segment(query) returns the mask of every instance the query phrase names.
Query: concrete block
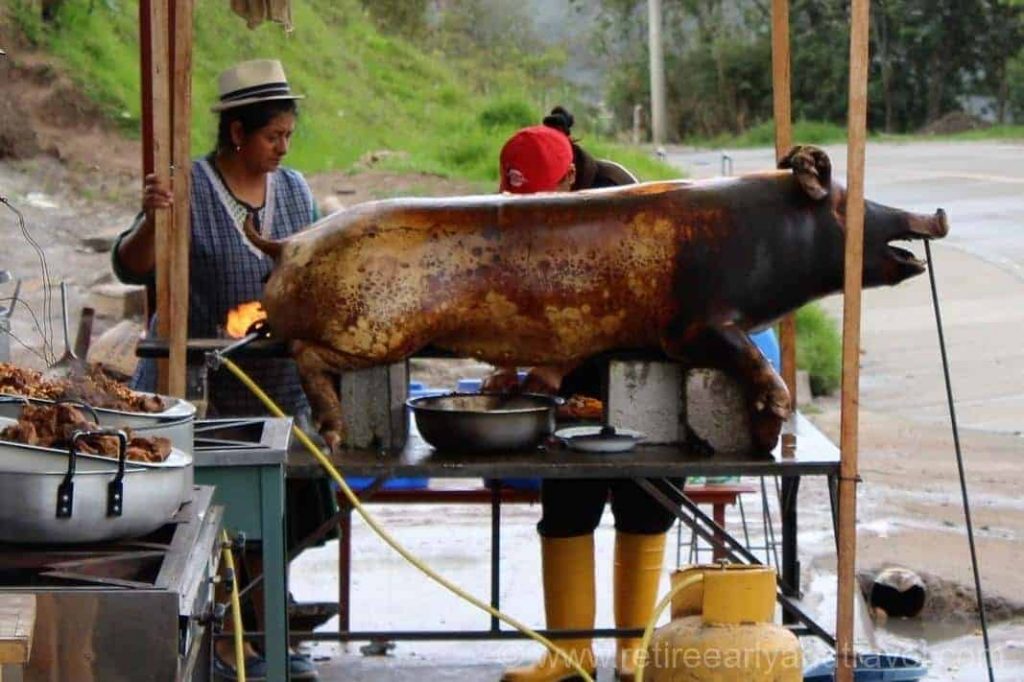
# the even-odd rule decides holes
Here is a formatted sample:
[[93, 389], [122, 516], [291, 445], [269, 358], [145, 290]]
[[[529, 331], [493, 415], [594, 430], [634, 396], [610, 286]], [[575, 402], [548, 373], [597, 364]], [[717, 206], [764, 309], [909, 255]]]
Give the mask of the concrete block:
[[686, 403], [684, 393], [684, 368], [677, 363], [612, 360], [609, 365], [608, 395], [606, 409], [609, 423], [617, 427], [632, 429], [645, 433], [649, 443], [672, 444], [686, 442]]
[[86, 305], [95, 309], [97, 316], [121, 320], [136, 317], [141, 318], [145, 315], [146, 307], [146, 292], [144, 286], [130, 285], [118, 283], [111, 283], [95, 286], [90, 290]]
[[344, 446], [351, 448], [366, 448], [396, 451], [404, 447], [408, 433], [408, 422], [405, 411], [405, 402], [408, 396], [408, 367], [406, 362], [393, 365], [343, 373], [340, 380], [340, 397], [347, 430]]
[[686, 397], [686, 413], [689, 426], [695, 435], [712, 446], [716, 452], [739, 452], [749, 450], [751, 445], [749, 416], [747, 410], [745, 390], [730, 376], [718, 369], [690, 369], [687, 373], [685, 393]]

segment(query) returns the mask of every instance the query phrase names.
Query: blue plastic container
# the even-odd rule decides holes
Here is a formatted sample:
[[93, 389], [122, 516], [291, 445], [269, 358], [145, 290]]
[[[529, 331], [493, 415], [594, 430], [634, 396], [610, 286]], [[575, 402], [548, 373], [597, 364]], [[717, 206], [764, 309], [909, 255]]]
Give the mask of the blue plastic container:
[[[916, 659], [902, 655], [875, 653], [857, 654], [854, 675], [855, 682], [915, 682], [924, 678], [927, 674], [927, 667]], [[804, 682], [832, 682], [834, 678], [835, 659], [815, 664], [804, 670]]]
[[485, 486], [489, 489], [493, 489], [494, 485], [499, 483], [504, 487], [520, 490], [540, 491], [542, 479], [538, 478], [506, 478], [504, 479], [484, 479]]
[[749, 335], [750, 338], [777, 372], [781, 371], [780, 348], [774, 330], [770, 327], [761, 331]]
[[[407, 478], [396, 478], [390, 479], [382, 486], [381, 490], [420, 490], [426, 488], [430, 478], [422, 477], [409, 477]], [[354, 492], [360, 492], [370, 487], [375, 479], [372, 477], [345, 477], [345, 481]]]
[[482, 379], [478, 378], [462, 378], [457, 381], [456, 391], [460, 393], [478, 393], [482, 387]]

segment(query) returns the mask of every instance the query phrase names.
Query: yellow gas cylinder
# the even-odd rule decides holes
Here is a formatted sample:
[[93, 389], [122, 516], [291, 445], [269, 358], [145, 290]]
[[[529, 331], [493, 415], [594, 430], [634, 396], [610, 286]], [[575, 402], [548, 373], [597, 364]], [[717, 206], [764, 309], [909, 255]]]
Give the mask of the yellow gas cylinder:
[[672, 575], [673, 587], [682, 586], [671, 600], [671, 622], [655, 631], [648, 646], [643, 678], [646, 682], [799, 682], [803, 679], [802, 650], [797, 637], [787, 629], [773, 623], [775, 609], [776, 573], [769, 567], [721, 564], [710, 566], [690, 566]]

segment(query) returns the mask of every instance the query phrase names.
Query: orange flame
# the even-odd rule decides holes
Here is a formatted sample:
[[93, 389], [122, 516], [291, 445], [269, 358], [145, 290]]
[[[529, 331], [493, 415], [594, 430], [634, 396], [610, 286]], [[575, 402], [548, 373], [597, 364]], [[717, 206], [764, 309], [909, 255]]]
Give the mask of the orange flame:
[[266, 313], [259, 301], [250, 301], [239, 305], [228, 312], [226, 327], [226, 333], [233, 338], [240, 338], [244, 337], [252, 325], [258, 321], [266, 319]]

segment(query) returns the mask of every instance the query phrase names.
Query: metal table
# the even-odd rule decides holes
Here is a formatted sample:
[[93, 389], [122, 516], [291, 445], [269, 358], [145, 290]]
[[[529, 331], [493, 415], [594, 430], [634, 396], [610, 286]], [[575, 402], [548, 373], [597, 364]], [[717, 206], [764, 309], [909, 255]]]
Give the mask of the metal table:
[[285, 536], [285, 468], [292, 419], [250, 418], [204, 420], [197, 423], [195, 430], [194, 465], [196, 483], [216, 486], [214, 501], [224, 507], [224, 526], [232, 531], [245, 533], [247, 539], [262, 540], [264, 620], [264, 649], [269, 680], [286, 680], [288, 675], [288, 632], [287, 579]]
[[[785, 425], [782, 441], [773, 453], [740, 452], [709, 455], [673, 446], [641, 445], [627, 455], [583, 453], [560, 448], [524, 453], [449, 454], [435, 451], [414, 432], [401, 452], [347, 450], [332, 456], [332, 462], [345, 476], [369, 476], [384, 480], [392, 477], [483, 478], [539, 477], [544, 478], [632, 478], [706, 540], [719, 547], [733, 560], [745, 563], [758, 561], [743, 546], [680, 493], [668, 496], [658, 490], [648, 480], [684, 478], [694, 476], [778, 476], [782, 478], [781, 501], [783, 560], [780, 588], [786, 623], [803, 623], [801, 634], [814, 634], [831, 644], [835, 641], [791, 600], [800, 596], [800, 566], [797, 554], [797, 500], [801, 476], [827, 476], [835, 521], [835, 489], [839, 474], [839, 452], [835, 445], [799, 413]], [[486, 639], [519, 637], [519, 633], [500, 630], [494, 618], [490, 630], [475, 632], [360, 632], [350, 631], [303, 633], [302, 639], [339, 640], [417, 639]], [[288, 477], [317, 477], [325, 475], [317, 462], [307, 452], [295, 451], [288, 456]], [[497, 563], [498, 549], [497, 525], [498, 496], [496, 492], [492, 506], [492, 564]], [[496, 572], [492, 566], [491, 606], [499, 608]], [[593, 636], [621, 636], [635, 633], [611, 629], [589, 631]], [[544, 633], [559, 638], [579, 636], [579, 632]]]

